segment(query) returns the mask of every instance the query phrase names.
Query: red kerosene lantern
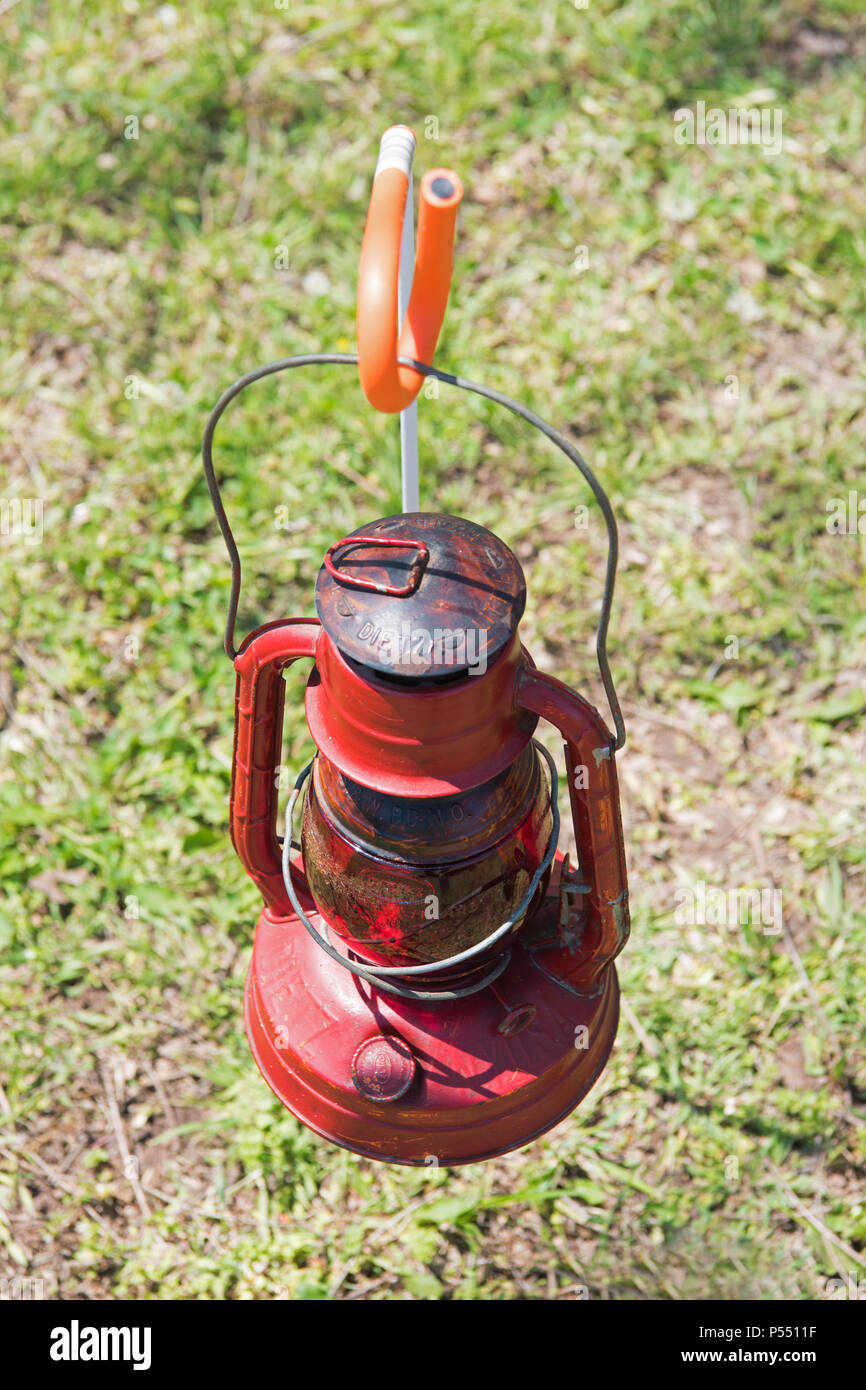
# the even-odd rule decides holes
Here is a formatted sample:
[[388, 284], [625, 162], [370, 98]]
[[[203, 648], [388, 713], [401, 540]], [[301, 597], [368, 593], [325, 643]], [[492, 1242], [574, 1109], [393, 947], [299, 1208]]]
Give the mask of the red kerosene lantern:
[[[236, 720], [230, 815], [233, 844], [264, 899], [246, 988], [246, 1028], [255, 1059], [276, 1096], [303, 1122], [329, 1140], [369, 1157], [398, 1163], [452, 1165], [492, 1157], [525, 1144], [565, 1117], [591, 1088], [610, 1052], [618, 1021], [618, 983], [612, 962], [628, 937], [627, 885], [614, 754], [626, 737], [604, 650], [616, 564], [616, 527], [607, 498], [578, 452], [556, 431], [516, 401], [425, 365], [436, 344], [448, 290], [459, 182], [449, 170], [436, 170], [422, 181], [419, 245], [411, 300], [399, 344], [396, 337], [398, 261], [415, 139], [398, 126], [383, 139], [362, 251], [357, 354], [313, 354], [284, 360], [249, 373], [225, 392], [208, 421], [203, 452], [209, 488], [232, 561], [233, 581], [225, 645], [237, 671]], [[599, 665], [617, 736], [584, 698], [534, 665], [518, 634], [527, 590], [518, 559], [494, 534], [468, 520], [414, 509], [367, 523], [329, 548], [315, 586], [316, 617], [276, 620], [233, 647], [241, 568], [210, 459], [215, 425], [226, 406], [245, 386], [271, 372], [312, 363], [358, 363], [365, 392], [377, 409], [406, 412], [427, 375], [495, 400], [540, 429], [578, 466], [604, 510], [610, 549], [597, 640]], [[318, 752], [290, 795], [282, 847], [276, 829], [285, 668], [302, 657], [313, 663], [306, 689], [305, 715]], [[541, 717], [561, 732], [579, 866], [560, 851], [555, 761], [532, 736]]]

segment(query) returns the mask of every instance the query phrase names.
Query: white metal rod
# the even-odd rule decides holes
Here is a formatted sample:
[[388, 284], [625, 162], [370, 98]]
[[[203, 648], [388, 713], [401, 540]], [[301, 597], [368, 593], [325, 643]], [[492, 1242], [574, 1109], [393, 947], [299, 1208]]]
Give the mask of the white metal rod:
[[[416, 143], [414, 133], [405, 125], [397, 125], [389, 128], [382, 136], [374, 179], [385, 169], [398, 168], [407, 175], [408, 185], [401, 236], [398, 290], [397, 331], [399, 335], [409, 303], [414, 275], [415, 242], [414, 233], [414, 205], [412, 167]], [[404, 512], [419, 511], [418, 440], [417, 400], [400, 414], [401, 468], [402, 508]]]
[[[402, 508], [403, 512], [414, 512], [420, 509], [418, 451], [418, 406], [417, 399], [400, 414]], [[400, 266], [398, 281], [398, 331], [408, 306], [413, 281], [415, 252], [413, 178], [410, 168], [408, 190], [402, 230]]]

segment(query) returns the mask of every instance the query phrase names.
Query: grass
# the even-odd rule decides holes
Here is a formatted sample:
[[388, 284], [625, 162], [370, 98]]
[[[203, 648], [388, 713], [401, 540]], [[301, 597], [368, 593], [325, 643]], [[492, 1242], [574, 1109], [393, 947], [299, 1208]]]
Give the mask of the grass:
[[[866, 892], [864, 888], [864, 534], [828, 532], [827, 505], [862, 485], [866, 226], [862, 16], [853, 0], [771, 4], [494, 6], [357, 3], [344, 12], [311, 4], [20, 4], [0, 15], [0, 282], [6, 338], [0, 413], [4, 497], [42, 500], [43, 539], [2, 536], [0, 848], [0, 1273], [41, 1279], [46, 1297], [242, 1298], [811, 1298], [866, 1263]], [[613, 496], [622, 535], [610, 654], [631, 735], [620, 762], [632, 885], [633, 936], [619, 964], [628, 1009], [611, 1064], [581, 1110], [523, 1153], [463, 1170], [411, 1171], [372, 1165], [321, 1143], [278, 1107], [255, 1070], [241, 1028], [241, 996], [258, 901], [227, 841], [233, 678], [220, 647], [229, 576], [197, 455], [203, 420], [224, 385], [255, 364], [296, 351], [352, 348], [358, 252], [379, 132], [397, 118], [421, 131], [417, 168], [453, 164], [465, 183], [452, 297], [437, 363], [515, 394], [576, 437]], [[241, 628], [310, 609], [313, 576], [330, 541], [399, 505], [399, 453], [393, 422], [372, 415], [350, 370], [316, 369], [252, 387], [223, 421], [215, 455], [246, 566]], [[604, 552], [600, 518], [574, 526], [587, 495], [546, 444], [488, 405], [443, 389], [421, 407], [423, 502], [491, 525], [521, 556], [531, 591], [524, 636], [537, 661], [602, 701], [591, 655]], [[781, 108], [784, 148], [679, 146], [673, 112], [697, 103]], [[785, 931], [677, 921], [677, 893], [697, 885], [780, 890]], [[312, 753], [299, 705], [302, 676], [289, 673], [284, 762], [294, 769]]]

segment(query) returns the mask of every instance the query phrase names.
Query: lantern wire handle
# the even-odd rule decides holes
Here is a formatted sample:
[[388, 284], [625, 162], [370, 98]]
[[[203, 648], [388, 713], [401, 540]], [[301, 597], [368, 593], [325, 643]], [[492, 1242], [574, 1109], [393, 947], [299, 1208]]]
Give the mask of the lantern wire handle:
[[[618, 537], [615, 517], [608, 497], [595, 475], [578, 450], [556, 429], [527, 407], [498, 391], [410, 358], [399, 357], [398, 361], [424, 374], [499, 404], [537, 429], [566, 455], [586, 480], [601, 510], [607, 530], [608, 551], [601, 605], [596, 634], [596, 658], [615, 730], [611, 751], [619, 750], [626, 741], [625, 726], [609, 665], [606, 646], [618, 557]], [[224, 642], [226, 652], [233, 663], [237, 653], [233, 643], [241, 587], [241, 562], [233, 534], [224, 509], [213, 465], [212, 452], [213, 438], [217, 423], [227, 407], [248, 385], [286, 369], [310, 365], [357, 365], [357, 354], [311, 353], [284, 358], [257, 368], [243, 375], [224, 391], [210, 413], [203, 436], [202, 457], [209, 492], [220, 529], [230, 558], [232, 578]]]

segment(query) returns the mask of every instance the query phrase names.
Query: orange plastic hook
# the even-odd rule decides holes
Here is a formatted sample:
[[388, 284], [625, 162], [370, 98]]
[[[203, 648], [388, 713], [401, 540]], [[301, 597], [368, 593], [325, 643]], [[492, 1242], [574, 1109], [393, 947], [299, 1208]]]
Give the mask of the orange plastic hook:
[[397, 327], [398, 281], [402, 230], [415, 137], [404, 127], [395, 127], [397, 153], [380, 160], [374, 180], [360, 258], [357, 307], [357, 339], [360, 380], [367, 399], [374, 408], [387, 413], [399, 413], [413, 402], [425, 380], [419, 372], [398, 363], [397, 356], [432, 362], [444, 316], [451, 281], [456, 214], [464, 191], [455, 173], [447, 169], [431, 169], [420, 182], [418, 241], [411, 295], [398, 339]]

